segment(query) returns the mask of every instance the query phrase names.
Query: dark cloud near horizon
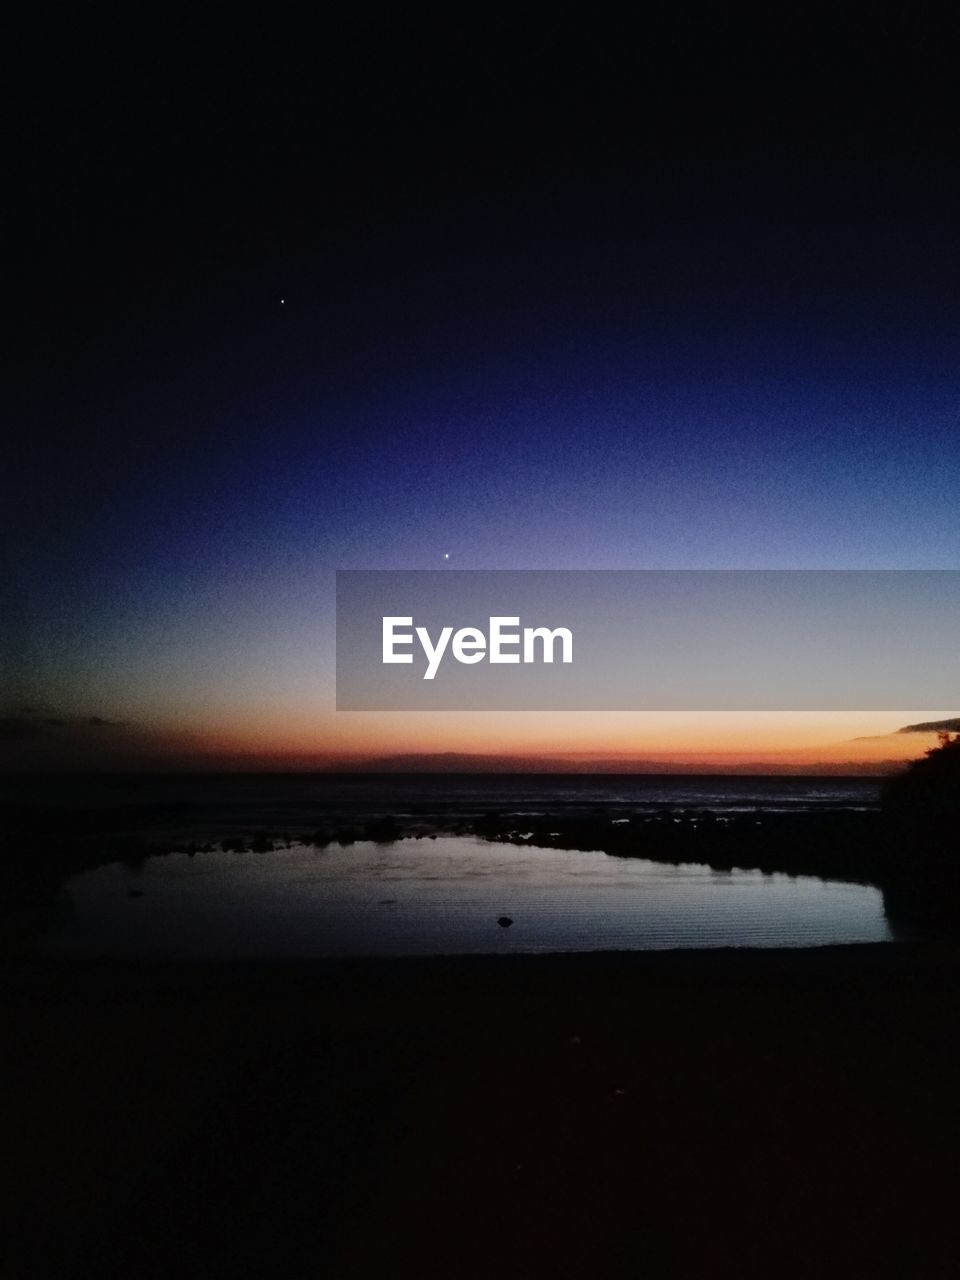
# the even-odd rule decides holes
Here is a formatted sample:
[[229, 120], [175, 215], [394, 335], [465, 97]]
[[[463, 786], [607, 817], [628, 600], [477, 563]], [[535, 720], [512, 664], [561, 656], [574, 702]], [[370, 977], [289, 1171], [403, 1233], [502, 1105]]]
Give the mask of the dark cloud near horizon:
[[43, 733], [43, 722], [23, 715], [0, 717], [0, 742], [15, 742], [32, 738]]
[[924, 722], [903, 726], [886, 734], [866, 735], [860, 735], [850, 741], [856, 742], [866, 742], [883, 741], [899, 735], [910, 734], [927, 734], [948, 731], [960, 731], [960, 717], [954, 717]]
[[180, 761], [162, 734], [136, 721], [119, 720], [100, 714], [59, 713], [55, 708], [33, 707], [28, 711], [21, 707], [14, 710], [0, 708], [0, 770], [5, 773], [25, 771], [38, 772], [117, 770], [167, 767]]
[[924, 722], [905, 726], [895, 731], [900, 734], [938, 732], [951, 731], [956, 732], [960, 731], [960, 716], [939, 720]]
[[38, 708], [22, 708], [17, 713], [0, 716], [0, 742], [11, 743], [28, 741], [47, 734], [51, 731], [90, 728], [126, 728], [123, 722], [96, 715], [84, 717], [65, 717], [41, 712]]

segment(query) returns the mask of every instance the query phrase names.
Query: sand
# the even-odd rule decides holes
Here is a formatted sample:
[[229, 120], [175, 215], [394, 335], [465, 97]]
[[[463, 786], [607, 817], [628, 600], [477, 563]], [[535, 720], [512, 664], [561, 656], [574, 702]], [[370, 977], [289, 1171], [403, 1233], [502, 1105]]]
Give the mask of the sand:
[[153, 1277], [214, 1276], [826, 1276], [955, 1275], [958, 1102], [960, 950], [951, 946], [902, 944], [778, 952], [701, 952], [260, 964], [7, 962], [2, 972], [7, 1051], [2, 1064], [7, 1276]]

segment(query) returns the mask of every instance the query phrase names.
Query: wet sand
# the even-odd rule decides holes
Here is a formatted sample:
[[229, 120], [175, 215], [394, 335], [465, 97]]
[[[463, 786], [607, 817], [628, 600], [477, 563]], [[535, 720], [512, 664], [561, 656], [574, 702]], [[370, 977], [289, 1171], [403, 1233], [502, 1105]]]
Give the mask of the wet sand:
[[154, 1277], [189, 1276], [767, 1276], [954, 1275], [958, 1235], [954, 1205], [959, 1175], [960, 948], [942, 944], [889, 945], [798, 951], [693, 952], [255, 964], [6, 962], [2, 971], [6, 1052], [2, 1069], [6, 1276]]

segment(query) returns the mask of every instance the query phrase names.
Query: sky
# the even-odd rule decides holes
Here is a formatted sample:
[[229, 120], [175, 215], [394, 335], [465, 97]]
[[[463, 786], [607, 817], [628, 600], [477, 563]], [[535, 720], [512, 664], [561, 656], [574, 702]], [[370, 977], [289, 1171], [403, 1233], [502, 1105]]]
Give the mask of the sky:
[[955, 714], [956, 706], [857, 716], [791, 718], [337, 713], [334, 709], [333, 579], [337, 568], [956, 568], [960, 546], [953, 508], [960, 478], [956, 109], [951, 32], [933, 7], [878, 6], [823, 15], [788, 5], [776, 16], [704, 3], [627, 30], [572, 14], [535, 24], [513, 16], [292, 15], [241, 5], [36, 15], [19, 48], [10, 314], [14, 321], [3, 476], [2, 713], [6, 763], [333, 763], [432, 751], [587, 759], [858, 761], [917, 753], [927, 738], [874, 742], [906, 723]]

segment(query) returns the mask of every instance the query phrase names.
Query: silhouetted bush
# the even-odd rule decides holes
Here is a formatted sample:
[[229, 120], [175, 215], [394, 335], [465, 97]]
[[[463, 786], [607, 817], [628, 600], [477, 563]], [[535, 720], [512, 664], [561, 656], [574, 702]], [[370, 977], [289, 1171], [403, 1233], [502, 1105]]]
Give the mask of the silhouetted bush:
[[937, 863], [945, 870], [944, 862], [952, 863], [960, 852], [960, 736], [943, 733], [938, 746], [928, 751], [924, 757], [911, 763], [905, 771], [887, 780], [882, 789], [881, 798], [882, 808], [901, 857], [908, 855], [914, 864]]

